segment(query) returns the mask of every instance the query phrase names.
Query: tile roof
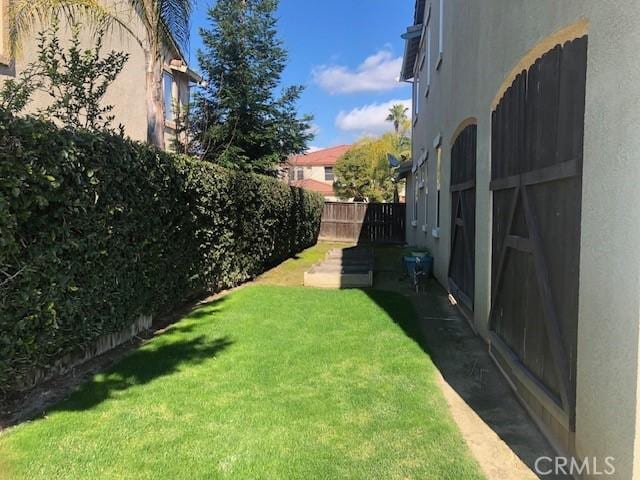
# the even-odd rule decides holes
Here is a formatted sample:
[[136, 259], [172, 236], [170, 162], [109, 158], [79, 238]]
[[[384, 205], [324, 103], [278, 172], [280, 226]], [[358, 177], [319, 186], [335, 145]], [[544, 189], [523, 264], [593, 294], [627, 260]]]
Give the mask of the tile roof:
[[326, 183], [311, 179], [302, 179], [304, 180], [292, 181], [291, 185], [312, 191], [317, 192], [325, 196], [335, 196], [335, 193], [332, 184]]
[[336, 146], [316, 151], [302, 155], [294, 156], [287, 161], [287, 164], [291, 166], [333, 166], [339, 158], [351, 148], [351, 145], [339, 145]]

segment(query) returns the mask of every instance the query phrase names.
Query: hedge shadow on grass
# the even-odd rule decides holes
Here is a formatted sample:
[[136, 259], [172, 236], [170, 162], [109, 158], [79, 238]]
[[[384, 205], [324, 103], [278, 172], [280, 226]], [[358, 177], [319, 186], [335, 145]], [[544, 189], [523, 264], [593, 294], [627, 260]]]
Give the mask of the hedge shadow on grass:
[[227, 297], [220, 297], [198, 306], [189, 311], [182, 309], [177, 312], [181, 321], [168, 326], [155, 339], [132, 352], [106, 371], [97, 375], [69, 398], [56, 406], [54, 410], [63, 411], [82, 411], [91, 409], [103, 402], [112, 398], [127, 390], [148, 384], [157, 379], [175, 374], [183, 370], [203, 363], [219, 355], [234, 343], [227, 335], [212, 339], [203, 334], [199, 334], [206, 318], [208, 322], [215, 321], [211, 316], [221, 312]]
[[145, 385], [157, 379], [177, 373], [185, 368], [189, 368], [207, 361], [219, 355], [231, 346], [234, 342], [225, 336], [213, 339], [202, 335], [195, 338], [163, 343], [156, 347], [152, 345], [148, 348], [138, 350], [127, 357], [103, 374], [96, 375], [93, 379], [67, 400], [58, 405], [54, 410], [67, 411], [81, 411], [88, 410], [126, 390]]

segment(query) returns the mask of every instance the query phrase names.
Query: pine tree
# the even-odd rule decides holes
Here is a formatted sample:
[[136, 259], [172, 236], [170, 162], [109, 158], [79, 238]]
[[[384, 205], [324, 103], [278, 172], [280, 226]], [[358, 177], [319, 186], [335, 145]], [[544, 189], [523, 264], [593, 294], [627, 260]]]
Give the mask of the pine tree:
[[278, 4], [278, 0], [220, 0], [207, 12], [211, 27], [200, 31], [204, 48], [198, 51], [198, 62], [208, 85], [195, 96], [192, 124], [202, 157], [228, 167], [261, 173], [274, 174], [276, 166], [292, 154], [302, 153], [311, 139], [310, 128], [311, 116], [298, 117], [296, 104], [303, 90], [301, 86], [280, 87], [281, 76], [287, 60], [287, 53], [277, 35], [277, 21], [274, 15]]

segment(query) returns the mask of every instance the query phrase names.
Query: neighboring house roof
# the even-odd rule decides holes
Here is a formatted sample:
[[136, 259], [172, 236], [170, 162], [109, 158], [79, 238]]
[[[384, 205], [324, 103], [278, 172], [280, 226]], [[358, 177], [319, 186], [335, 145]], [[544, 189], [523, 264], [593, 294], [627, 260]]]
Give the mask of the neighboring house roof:
[[311, 179], [302, 179], [304, 180], [292, 181], [290, 185], [297, 187], [316, 192], [321, 194], [324, 196], [334, 196], [335, 194], [332, 184], [326, 183]]
[[413, 78], [416, 59], [419, 52], [423, 29], [423, 18], [424, 20], [426, 0], [416, 0], [414, 18], [414, 25], [408, 27], [405, 33], [401, 36], [405, 41], [405, 49], [403, 57], [403, 62], [400, 75], [400, 80], [405, 81]]
[[287, 162], [288, 165], [293, 166], [333, 166], [339, 158], [351, 148], [351, 145], [340, 145], [305, 154], [292, 157]]

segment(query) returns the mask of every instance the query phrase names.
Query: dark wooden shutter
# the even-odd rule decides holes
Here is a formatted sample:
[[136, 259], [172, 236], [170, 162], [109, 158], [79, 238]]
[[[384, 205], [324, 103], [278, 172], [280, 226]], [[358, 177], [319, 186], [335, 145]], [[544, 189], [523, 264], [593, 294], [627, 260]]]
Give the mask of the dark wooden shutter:
[[581, 199], [587, 40], [586, 36], [551, 49], [530, 68], [518, 75], [499, 103], [492, 115], [492, 173], [493, 209], [492, 300], [490, 327], [494, 334], [492, 341], [501, 342], [513, 353], [518, 365], [569, 418], [573, 429], [575, 405]]
[[468, 125], [458, 136], [454, 142], [451, 153], [451, 249], [448, 280], [450, 291], [457, 301], [470, 311], [473, 311], [475, 263], [475, 224], [476, 202], [475, 185], [476, 179], [476, 159], [477, 125]]

